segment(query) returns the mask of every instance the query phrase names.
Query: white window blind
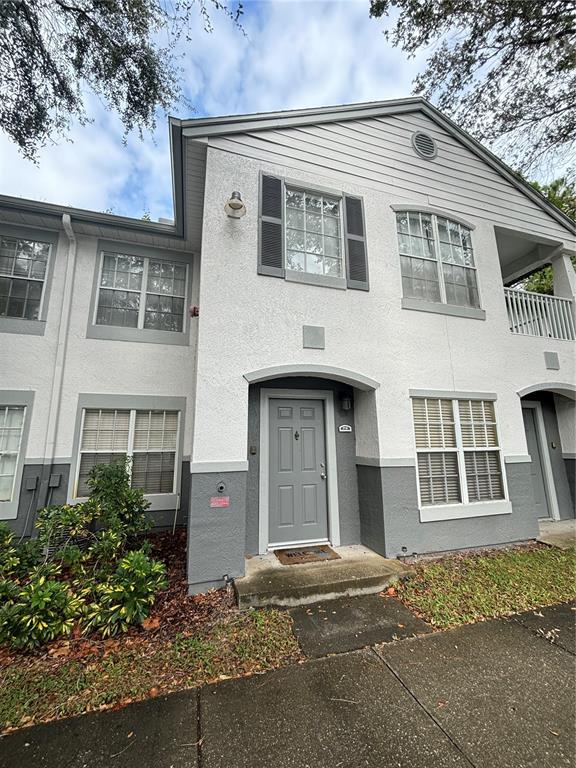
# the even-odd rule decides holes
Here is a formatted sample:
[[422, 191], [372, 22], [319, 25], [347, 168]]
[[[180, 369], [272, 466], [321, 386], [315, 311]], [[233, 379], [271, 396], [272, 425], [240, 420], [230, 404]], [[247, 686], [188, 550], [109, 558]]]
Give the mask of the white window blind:
[[461, 306], [479, 307], [479, 299], [475, 265], [470, 230], [459, 223], [434, 214], [406, 211], [396, 213], [398, 242], [401, 260], [401, 269], [404, 297]]
[[286, 268], [295, 271], [335, 277], [344, 277], [344, 270], [341, 215], [341, 199], [327, 195], [313, 193], [286, 187], [285, 197], [286, 217]]
[[39, 318], [42, 299], [50, 251], [50, 244], [31, 240], [8, 237], [0, 237], [0, 316], [35, 320]]
[[76, 497], [84, 497], [89, 495], [88, 479], [91, 470], [95, 465], [112, 463], [127, 456], [131, 458], [131, 487], [144, 489], [146, 494], [175, 493], [176, 463], [179, 435], [179, 411], [147, 410], [86, 409], [83, 413], [83, 419], [77, 489]]
[[12, 501], [23, 431], [26, 408], [22, 406], [0, 406], [0, 502]]
[[100, 278], [96, 316], [96, 324], [165, 331], [183, 332], [186, 300], [187, 265], [160, 259], [154, 259], [123, 254], [104, 252], [102, 256], [102, 266]]
[[[423, 506], [487, 501], [505, 498], [501, 451], [499, 445], [494, 405], [493, 401], [426, 398], [412, 398], [420, 500]], [[492, 450], [477, 450], [486, 448]]]

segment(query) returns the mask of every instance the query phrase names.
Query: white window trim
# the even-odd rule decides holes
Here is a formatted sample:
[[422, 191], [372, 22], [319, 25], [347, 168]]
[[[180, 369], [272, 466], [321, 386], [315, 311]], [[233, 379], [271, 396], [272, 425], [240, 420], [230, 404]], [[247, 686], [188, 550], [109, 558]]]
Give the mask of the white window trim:
[[[438, 305], [445, 307], [454, 307], [463, 311], [482, 312], [483, 305], [478, 276], [478, 268], [476, 262], [476, 249], [473, 239], [473, 231], [474, 227], [448, 214], [434, 212], [430, 209], [409, 207], [404, 208], [393, 206], [394, 213], [397, 247], [399, 256], [420, 259], [436, 263], [440, 296], [440, 301], [436, 302], [429, 299], [421, 299], [417, 297], [407, 297], [402, 294], [404, 302], [421, 302], [430, 306]], [[444, 218], [448, 221], [452, 222], [469, 231], [472, 253], [474, 262], [473, 266], [465, 265], [452, 265], [461, 266], [465, 269], [473, 269], [476, 276], [476, 290], [478, 294], [478, 306], [453, 304], [447, 302], [443, 265], [452, 263], [443, 261], [441, 255], [440, 242], [438, 226], [438, 218]], [[427, 215], [431, 217], [433, 236], [433, 247], [435, 258], [402, 253], [400, 247], [397, 215], [403, 213], [418, 213]]]
[[[416, 459], [416, 476], [420, 522], [428, 522], [505, 514], [512, 514], [512, 506], [510, 501], [503, 452], [500, 442], [500, 434], [498, 428], [499, 421], [495, 402], [494, 401], [495, 420], [498, 433], [498, 447], [464, 448], [462, 441], [462, 434], [459, 404], [459, 400], [486, 400], [491, 398], [463, 396], [455, 398], [452, 394], [432, 397], [428, 395], [411, 395], [411, 401], [414, 397], [436, 399], [447, 399], [452, 401], [456, 439], [456, 448], [417, 448], [412, 407], [412, 429]], [[461, 494], [462, 501], [458, 503], [438, 505], [423, 505], [421, 501], [421, 493], [418, 463], [418, 453], [457, 453], [458, 468]], [[470, 501], [469, 497], [465, 467], [465, 453], [470, 452], [498, 452], [504, 499], [481, 501]]]
[[[73, 458], [75, 465], [69, 488], [68, 503], [75, 504], [85, 502], [88, 497], [77, 496], [81, 458], [81, 449], [85, 412], [91, 409], [103, 409], [126, 410], [130, 411], [130, 421], [128, 443], [126, 454], [130, 458], [133, 452], [134, 428], [136, 411], [157, 410], [172, 410], [178, 412], [178, 428], [176, 440], [174, 477], [172, 492], [156, 494], [144, 494], [146, 500], [150, 502], [149, 512], [178, 508], [180, 499], [181, 466], [182, 462], [182, 441], [183, 407], [175, 407], [170, 403], [165, 404], [159, 403], [152, 406], [138, 404], [134, 406], [123, 404], [108, 403], [103, 399], [97, 404], [85, 404], [79, 405], [80, 416], [78, 420], [79, 426]], [[96, 451], [90, 453], [112, 453], [108, 450]]]
[[[343, 191], [337, 191], [315, 186], [308, 187], [300, 182], [284, 179], [282, 184], [283, 206], [283, 246], [285, 277], [287, 281], [317, 284], [346, 289], [347, 283], [347, 257], [344, 224], [344, 195]], [[287, 258], [287, 233], [289, 228], [287, 222], [287, 190], [292, 190], [306, 194], [333, 197], [340, 202], [339, 230], [340, 252], [340, 258], [343, 273], [339, 276], [327, 275], [305, 271], [292, 270], [288, 267]], [[322, 215], [322, 237], [324, 237], [324, 219]], [[305, 205], [303, 211], [306, 215]]]
[[11, 406], [24, 407], [24, 418], [16, 466], [14, 483], [10, 501], [0, 501], [0, 520], [16, 519], [18, 515], [24, 465], [34, 401], [34, 391], [1, 390], [0, 395], [0, 403], [2, 407]]
[[[138, 323], [136, 327], [127, 327], [132, 331], [181, 334], [186, 331], [187, 310], [189, 302], [189, 265], [184, 262], [171, 259], [163, 256], [141, 255], [130, 253], [124, 254], [121, 250], [113, 251], [102, 247], [99, 254], [100, 259], [99, 264], [95, 299], [92, 320], [92, 324], [99, 328], [126, 328], [126, 326], [119, 326], [103, 323], [97, 323], [100, 293], [101, 289], [107, 290], [139, 293], [140, 297], [139, 306]], [[148, 294], [155, 295], [162, 295], [147, 291], [149, 264], [151, 260], [170, 263], [174, 265], [184, 265], [186, 273], [184, 297], [176, 296], [183, 299], [182, 331], [174, 331], [151, 328], [145, 328], [144, 323], [146, 307], [146, 298]], [[109, 287], [101, 285], [104, 258], [105, 254], [117, 256], [126, 255], [138, 258], [143, 260], [143, 267], [141, 287], [139, 291], [133, 289]], [[174, 294], [165, 294], [172, 297]]]

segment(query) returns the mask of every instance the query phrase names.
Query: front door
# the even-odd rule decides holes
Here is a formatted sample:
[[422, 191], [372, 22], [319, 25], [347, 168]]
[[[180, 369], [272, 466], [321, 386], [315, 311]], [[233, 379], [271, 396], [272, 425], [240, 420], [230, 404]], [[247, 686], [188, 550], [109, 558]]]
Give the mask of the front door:
[[542, 456], [542, 450], [536, 426], [536, 412], [534, 408], [530, 407], [523, 407], [523, 414], [527, 443], [528, 451], [531, 457], [531, 478], [534, 491], [534, 496], [537, 513], [538, 518], [550, 518], [550, 513], [545, 486]]
[[328, 539], [324, 405], [322, 400], [290, 399], [274, 399], [270, 399], [270, 435], [269, 494], [269, 540], [271, 545], [284, 545], [324, 540]]

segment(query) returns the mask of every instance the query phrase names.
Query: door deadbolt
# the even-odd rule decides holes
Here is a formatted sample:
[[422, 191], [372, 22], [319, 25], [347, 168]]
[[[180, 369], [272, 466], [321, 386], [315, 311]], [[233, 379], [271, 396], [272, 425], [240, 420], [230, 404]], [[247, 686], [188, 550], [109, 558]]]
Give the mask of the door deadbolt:
[[299, 440], [300, 435], [298, 431], [296, 431], [294, 435], [295, 440]]
[[322, 461], [320, 464], [320, 475], [321, 479], [325, 480], [327, 476], [326, 474], [326, 470], [325, 465]]

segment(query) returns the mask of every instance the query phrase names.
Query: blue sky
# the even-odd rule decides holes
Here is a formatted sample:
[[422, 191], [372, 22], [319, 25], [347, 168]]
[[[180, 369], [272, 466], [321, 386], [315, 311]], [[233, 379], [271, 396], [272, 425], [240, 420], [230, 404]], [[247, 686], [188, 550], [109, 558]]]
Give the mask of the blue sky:
[[[394, 98], [410, 95], [412, 80], [425, 59], [407, 60], [402, 52], [391, 47], [382, 34], [387, 22], [369, 18], [369, 0], [247, 0], [242, 23], [245, 37], [224, 16], [212, 13], [214, 32], [204, 33], [200, 17], [192, 30], [192, 42], [182, 49], [183, 88], [192, 107], [180, 105], [170, 111], [178, 117], [242, 113]], [[99, 101], [90, 96], [87, 104], [94, 123], [84, 126], [74, 125], [67, 139], [42, 149], [37, 166], [22, 158], [5, 135], [0, 134], [0, 193], [137, 217], [148, 211], [153, 219], [172, 216], [171, 186], [167, 122], [160, 114], [157, 130], [142, 141], [134, 134], [123, 144], [123, 128], [115, 115], [107, 112]]]

